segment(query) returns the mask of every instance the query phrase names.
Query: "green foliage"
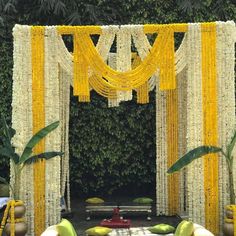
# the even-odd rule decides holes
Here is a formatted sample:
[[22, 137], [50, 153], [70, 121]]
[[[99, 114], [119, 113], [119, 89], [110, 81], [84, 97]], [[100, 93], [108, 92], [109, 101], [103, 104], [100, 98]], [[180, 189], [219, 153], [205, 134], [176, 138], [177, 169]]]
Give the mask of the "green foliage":
[[185, 167], [193, 161], [206, 155], [210, 153], [215, 153], [223, 151], [221, 150], [223, 149], [213, 146], [200, 146], [190, 151], [180, 158], [168, 169], [167, 173], [169, 173], [170, 174], [178, 171]]
[[206, 155], [212, 153], [217, 153], [221, 152], [222, 156], [226, 158], [226, 162], [228, 169], [230, 199], [230, 204], [235, 204], [236, 198], [234, 188], [234, 176], [233, 178], [234, 173], [233, 171], [234, 165], [233, 167], [234, 156], [232, 156], [232, 152], [234, 148], [236, 141], [236, 131], [234, 131], [234, 134], [229, 144], [227, 145], [226, 150], [222, 150], [224, 149], [219, 147], [213, 146], [200, 146], [190, 151], [186, 154], [180, 158], [168, 169], [167, 173], [171, 174], [180, 170], [185, 167], [193, 161]]
[[[128, 189], [130, 194], [135, 193], [153, 193], [155, 189], [155, 93], [151, 92], [151, 103], [144, 105], [137, 105], [136, 101], [132, 101], [123, 103], [117, 108], [108, 108], [106, 100], [93, 93], [92, 96], [92, 102], [88, 104], [78, 104], [77, 99], [72, 97], [71, 102], [70, 142], [71, 170], [71, 179], [73, 184], [74, 190], [79, 190], [80, 194], [93, 194], [104, 193], [105, 196], [114, 192], [119, 193]], [[138, 190], [142, 187], [142, 192]]]
[[[12, 68], [13, 64], [12, 59], [12, 46], [8, 42], [0, 40], [0, 71], [0, 95], [1, 93], [0, 100], [0, 115], [4, 114], [8, 123], [10, 123], [11, 119], [11, 106], [12, 96], [11, 98], [12, 90]], [[7, 157], [1, 156], [0, 159], [0, 171], [1, 175], [7, 178], [9, 178], [9, 161]]]
[[[61, 156], [64, 154], [61, 152], [53, 152], [55, 151], [41, 153], [36, 155], [32, 155], [34, 147], [40, 142], [51, 132], [56, 129], [59, 125], [59, 120], [41, 129], [35, 134], [32, 137], [25, 146], [24, 150], [20, 156], [15, 152], [15, 148], [12, 144], [12, 139], [16, 132], [14, 129], [8, 126], [4, 117], [1, 118], [0, 135], [0, 155], [7, 157], [12, 160], [14, 171], [15, 180], [14, 181], [14, 186], [9, 185], [12, 189], [13, 197], [19, 200], [20, 178], [21, 172], [25, 164], [30, 164], [36, 161], [40, 158], [44, 159], [48, 159], [59, 156]], [[2, 182], [6, 182], [5, 178], [1, 177], [0, 180]]]
[[6, 157], [7, 157], [13, 161], [15, 165], [23, 165], [26, 163], [32, 163], [32, 162], [37, 160], [37, 158], [42, 158], [49, 159], [51, 158], [59, 155], [60, 156], [64, 154], [60, 152], [48, 152], [42, 153], [35, 155], [32, 156], [33, 150], [34, 147], [40, 142], [51, 132], [56, 129], [59, 125], [59, 121], [57, 121], [41, 129], [35, 134], [32, 137], [25, 146], [24, 150], [20, 156], [16, 153], [15, 152], [15, 148], [12, 144], [12, 139], [16, 132], [15, 130], [8, 126], [6, 122], [4, 117], [3, 116], [1, 120], [0, 137], [1, 144], [0, 147], [0, 154]]
[[[117, 108], [108, 108], [104, 99], [94, 93], [90, 104], [78, 104], [77, 99], [72, 96], [71, 100], [70, 133], [71, 175], [72, 191], [88, 195], [104, 193], [120, 192], [140, 194], [147, 194], [155, 191], [155, 105], [155, 92], [152, 92], [150, 104], [144, 105], [137, 105], [134, 101], [123, 103]], [[235, 20], [236, 10], [233, 0], [203, 0], [199, 1], [187, 0], [169, 0], [165, 1], [149, 0], [119, 0], [113, 1], [103, 0], [0, 0], [0, 110], [0, 114], [6, 117], [8, 124], [11, 120], [12, 60], [12, 27], [16, 24], [50, 25], [63, 24], [80, 25], [101, 24], [132, 24], [155, 23], [188, 22], [222, 20]], [[7, 178], [9, 174], [8, 157], [0, 156], [0, 174]], [[177, 34], [179, 44], [181, 37]]]
[[22, 154], [19, 159], [19, 164], [23, 164], [28, 161], [28, 163], [34, 161], [32, 160], [37, 160], [37, 158], [42, 158], [49, 159], [55, 156], [60, 156], [63, 154], [58, 152], [53, 152], [41, 153], [37, 155], [33, 156], [32, 157], [33, 149], [41, 140], [42, 140], [51, 132], [56, 129], [59, 125], [59, 121], [57, 121], [45, 127], [40, 130], [35, 134], [32, 137], [26, 145], [24, 149]]

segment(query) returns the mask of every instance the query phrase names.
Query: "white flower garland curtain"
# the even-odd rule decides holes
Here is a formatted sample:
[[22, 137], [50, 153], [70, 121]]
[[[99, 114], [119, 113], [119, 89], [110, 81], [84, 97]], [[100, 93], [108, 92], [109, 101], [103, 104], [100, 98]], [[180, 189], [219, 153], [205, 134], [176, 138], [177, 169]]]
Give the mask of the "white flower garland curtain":
[[[149, 102], [148, 93], [156, 87], [156, 132], [157, 143], [156, 206], [158, 215], [187, 214], [192, 220], [205, 226], [217, 235], [222, 224], [225, 205], [229, 200], [225, 159], [214, 156], [195, 161], [186, 170], [168, 177], [166, 173], [169, 166], [190, 149], [205, 144], [225, 146], [232, 135], [235, 125], [234, 70], [234, 58], [235, 26], [234, 22], [217, 22], [215, 23], [159, 25], [93, 26], [84, 27], [62, 26], [33, 27], [16, 25], [13, 31], [14, 41], [13, 100], [12, 125], [17, 131], [13, 141], [19, 153], [31, 135], [38, 129], [56, 120], [60, 120], [60, 128], [48, 136], [45, 141], [36, 148], [35, 152], [53, 150], [62, 151], [66, 154], [61, 159], [57, 158], [47, 161], [41, 161], [24, 169], [21, 178], [21, 199], [26, 203], [29, 229], [28, 235], [40, 235], [45, 228], [60, 221], [60, 198], [67, 192], [67, 204], [70, 209], [69, 160], [69, 144], [68, 140], [69, 120], [70, 85], [74, 86], [74, 95], [78, 96], [78, 101], [89, 102], [91, 88], [101, 95], [107, 97], [109, 107], [118, 106], [120, 101], [132, 100], [132, 90], [136, 90], [138, 103], [145, 103]], [[74, 54], [68, 52], [62, 39], [62, 34], [72, 34], [74, 38]], [[186, 32], [179, 48], [174, 53], [174, 32]], [[151, 47], [146, 34], [159, 32], [157, 38]], [[95, 48], [89, 34], [100, 34]], [[116, 53], [110, 53], [111, 46], [116, 38]], [[131, 51], [131, 40], [136, 48], [136, 52]], [[11, 167], [11, 176], [15, 172]], [[208, 175], [209, 168], [213, 172]], [[208, 135], [213, 130], [212, 135]]]

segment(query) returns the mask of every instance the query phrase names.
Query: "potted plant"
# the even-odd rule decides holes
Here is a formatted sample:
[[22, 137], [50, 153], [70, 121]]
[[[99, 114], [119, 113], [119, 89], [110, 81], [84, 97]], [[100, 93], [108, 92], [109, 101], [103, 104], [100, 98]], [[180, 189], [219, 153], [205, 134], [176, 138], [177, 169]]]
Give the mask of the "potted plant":
[[[21, 173], [25, 165], [31, 164], [39, 159], [49, 159], [55, 157], [61, 156], [64, 154], [61, 152], [57, 152], [53, 151], [41, 153], [36, 155], [33, 154], [33, 148], [43, 139], [51, 132], [56, 129], [59, 125], [59, 120], [43, 128], [33, 135], [28, 142], [20, 155], [15, 152], [15, 148], [12, 144], [12, 139], [16, 132], [15, 130], [8, 126], [3, 116], [1, 120], [0, 137], [0, 155], [7, 157], [11, 160], [15, 172], [14, 176], [13, 185], [9, 184], [6, 179], [0, 177], [0, 182], [1, 182], [9, 186], [11, 190], [13, 200], [11, 200], [7, 206], [3, 219], [2, 223], [1, 228], [5, 225], [5, 230], [8, 236], [11, 230], [10, 224], [6, 224], [6, 219], [7, 217], [8, 211], [12, 211], [10, 209], [14, 207], [13, 211], [14, 211], [15, 218], [22, 218], [25, 213], [25, 207], [20, 199], [20, 183]], [[20, 222], [15, 221], [15, 235], [24, 235], [24, 231], [26, 234], [27, 228], [26, 223], [19, 220]]]
[[234, 183], [233, 168], [233, 164], [234, 158], [232, 154], [236, 141], [236, 130], [230, 142], [226, 147], [226, 151], [222, 148], [214, 146], [201, 146], [194, 149], [190, 151], [183, 156], [179, 159], [168, 169], [167, 173], [171, 174], [180, 170], [185, 167], [193, 161], [208, 154], [215, 153], [219, 153], [219, 151], [226, 160], [228, 172], [229, 181], [230, 201], [230, 205], [226, 207], [226, 218], [223, 229], [226, 236], [233, 236], [234, 234], [234, 229], [233, 220], [235, 220], [236, 222], [236, 219], [233, 219], [233, 210], [234, 208], [236, 212], [235, 199]]

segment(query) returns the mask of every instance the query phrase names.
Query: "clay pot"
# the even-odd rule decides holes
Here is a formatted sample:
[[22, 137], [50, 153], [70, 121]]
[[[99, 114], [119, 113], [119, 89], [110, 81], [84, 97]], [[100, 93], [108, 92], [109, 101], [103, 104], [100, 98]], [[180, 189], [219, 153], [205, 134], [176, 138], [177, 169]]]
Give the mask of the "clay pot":
[[223, 229], [224, 236], [234, 236], [234, 224], [232, 223], [224, 222]]
[[15, 209], [14, 214], [16, 219], [17, 218], [21, 218], [25, 215], [26, 209], [25, 205], [19, 205], [21, 206], [16, 206]]
[[[15, 223], [15, 236], [25, 236], [27, 232], [27, 224], [24, 222], [17, 222], [19, 223]], [[5, 231], [6, 235], [9, 235], [10, 236], [11, 232], [10, 227], [10, 223], [7, 223], [5, 226]]]
[[234, 236], [234, 230], [233, 215], [233, 211], [229, 209], [226, 209], [226, 218], [224, 222], [223, 229], [224, 236]]
[[[22, 221], [22, 222], [15, 222], [15, 236], [25, 236], [27, 232], [28, 228], [26, 222]], [[15, 220], [17, 221], [17, 219], [22, 218], [24, 217], [26, 210], [26, 209], [25, 205], [18, 205], [20, 206], [15, 206], [14, 212]], [[11, 235], [11, 224], [8, 222], [5, 226], [5, 231], [6, 235]], [[9, 213], [9, 220], [10, 218], [10, 211]]]
[[232, 210], [228, 210], [227, 208], [226, 213], [226, 217], [229, 219], [233, 219], [233, 211]]

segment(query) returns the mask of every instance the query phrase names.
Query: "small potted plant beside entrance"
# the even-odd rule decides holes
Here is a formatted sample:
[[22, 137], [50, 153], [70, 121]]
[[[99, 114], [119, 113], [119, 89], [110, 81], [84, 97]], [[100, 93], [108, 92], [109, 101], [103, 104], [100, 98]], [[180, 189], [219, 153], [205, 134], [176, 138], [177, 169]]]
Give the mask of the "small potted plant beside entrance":
[[23, 218], [26, 209], [23, 203], [20, 199], [20, 183], [21, 173], [25, 165], [28, 165], [40, 159], [48, 159], [60, 156], [64, 154], [61, 152], [53, 152], [55, 151], [40, 153], [42, 154], [33, 155], [33, 148], [43, 139], [51, 132], [56, 129], [59, 125], [58, 121], [51, 124], [40, 130], [29, 140], [24, 149], [21, 155], [19, 155], [15, 152], [15, 148], [12, 144], [12, 139], [15, 134], [15, 130], [9, 127], [3, 117], [1, 121], [0, 134], [0, 155], [8, 157], [12, 161], [12, 165], [14, 169], [14, 174], [13, 185], [9, 184], [4, 178], [0, 177], [0, 182], [8, 185], [11, 190], [12, 199], [9, 201], [5, 210], [0, 229], [0, 236], [1, 236], [4, 228], [7, 235], [11, 235], [12, 231], [17, 236], [24, 236], [27, 232], [27, 225]]
[[226, 161], [228, 170], [229, 181], [230, 201], [230, 205], [226, 206], [226, 216], [223, 229], [225, 236], [234, 236], [234, 229], [236, 232], [236, 225], [234, 225], [234, 222], [236, 222], [236, 211], [235, 198], [233, 168], [233, 164], [234, 158], [232, 154], [236, 141], [236, 130], [233, 137], [230, 142], [227, 146], [225, 151], [223, 148], [212, 146], [201, 146], [194, 149], [190, 151], [182, 157], [175, 162], [168, 170], [167, 173], [171, 174], [180, 170], [196, 159], [204, 156], [205, 155], [212, 153], [216, 153], [220, 152], [225, 159], [226, 157]]

